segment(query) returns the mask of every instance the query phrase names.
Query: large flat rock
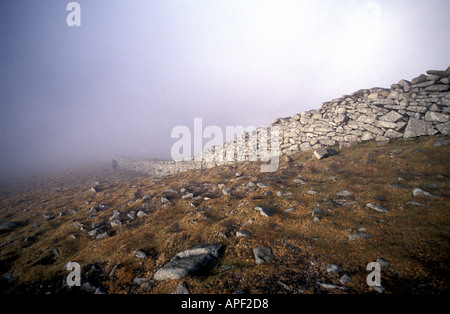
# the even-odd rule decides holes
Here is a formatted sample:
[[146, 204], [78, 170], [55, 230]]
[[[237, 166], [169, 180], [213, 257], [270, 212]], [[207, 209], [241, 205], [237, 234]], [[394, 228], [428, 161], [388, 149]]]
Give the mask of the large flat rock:
[[180, 252], [155, 273], [154, 278], [156, 280], [176, 279], [180, 279], [195, 273], [209, 265], [214, 259], [218, 258], [220, 251], [224, 244], [205, 244]]

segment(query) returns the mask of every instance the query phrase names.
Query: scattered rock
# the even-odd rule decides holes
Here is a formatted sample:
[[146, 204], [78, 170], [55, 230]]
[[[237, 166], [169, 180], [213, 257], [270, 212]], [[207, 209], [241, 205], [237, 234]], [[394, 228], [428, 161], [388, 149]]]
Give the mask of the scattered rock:
[[362, 238], [372, 238], [372, 235], [369, 234], [364, 232], [358, 232], [360, 233], [350, 234], [349, 236], [349, 240], [351, 241]]
[[347, 290], [347, 288], [345, 287], [334, 285], [335, 284], [325, 283], [317, 282], [318, 285], [322, 288], [329, 290], [337, 289], [342, 290]]
[[1, 225], [0, 226], [0, 230], [11, 230], [17, 227], [18, 225], [17, 223], [13, 222], [7, 222]]
[[236, 232], [236, 237], [252, 237], [253, 235], [250, 231], [244, 230], [240, 230]]
[[186, 277], [187, 275], [194, 274], [208, 265], [215, 259], [219, 257], [219, 254], [224, 244], [205, 244], [180, 252], [154, 274], [154, 279], [158, 281], [168, 279], [180, 279]]
[[341, 197], [343, 197], [350, 196], [352, 193], [348, 191], [344, 190], [341, 191], [336, 194]]
[[222, 191], [223, 194], [226, 195], [230, 195], [232, 190], [231, 188], [224, 188]]
[[113, 215], [108, 219], [111, 220], [115, 220], [119, 217], [120, 213], [118, 210], [113, 210]]
[[144, 259], [148, 258], [147, 257], [146, 253], [141, 250], [137, 249], [134, 253], [136, 257]]
[[190, 294], [189, 288], [188, 287], [186, 283], [187, 282], [183, 282], [179, 284], [176, 289], [174, 293], [175, 294]]
[[133, 220], [136, 219], [136, 212], [134, 211], [130, 211], [127, 215], [129, 218]]
[[351, 277], [346, 274], [344, 274], [340, 279], [340, 283], [344, 285], [346, 285], [351, 281]]
[[138, 210], [137, 217], [140, 218], [147, 216], [147, 212], [146, 214], [145, 212], [140, 210], [139, 212]]
[[415, 188], [413, 191], [413, 195], [416, 196], [425, 196], [433, 198], [438, 198], [438, 196], [432, 194], [419, 188]]
[[274, 213], [273, 210], [270, 209], [265, 207], [261, 207], [257, 206], [259, 207], [254, 207], [255, 210], [259, 211], [261, 215], [268, 217], [273, 216]]
[[381, 267], [389, 267], [390, 265], [390, 263], [386, 260], [383, 258], [379, 258], [375, 261], [380, 264]]
[[108, 235], [107, 231], [106, 233], [105, 231], [104, 233], [97, 235], [96, 239], [99, 240], [106, 238]]
[[314, 216], [322, 216], [327, 214], [322, 208], [318, 207], [317, 207], [313, 210], [311, 215]]
[[52, 214], [44, 214], [43, 217], [44, 220], [47, 221], [54, 219], [56, 217]]
[[338, 154], [337, 153], [337, 151], [333, 149], [327, 148], [323, 149], [321, 149], [314, 151], [313, 155], [318, 159], [320, 160], [321, 159], [326, 158], [330, 156]]
[[373, 203], [368, 203], [366, 206], [369, 208], [376, 210], [376, 211], [385, 213], [389, 212], [389, 210], [381, 206], [372, 204]]
[[269, 185], [265, 183], [261, 182], [258, 182], [256, 185], [260, 188], [264, 189], [265, 188], [269, 187]]
[[90, 190], [90, 191], [95, 193], [100, 192], [100, 187], [97, 186], [93, 186]]
[[414, 201], [410, 201], [406, 203], [407, 205], [418, 206], [424, 206], [424, 204]]
[[334, 264], [330, 264], [326, 266], [326, 269], [327, 273], [333, 276], [334, 276], [342, 272], [342, 268], [338, 265]]
[[269, 247], [255, 247], [253, 250], [253, 251], [255, 258], [255, 263], [258, 264], [265, 264], [269, 263], [273, 261], [275, 257], [272, 252], [272, 249]]
[[122, 222], [120, 220], [116, 219], [117, 220], [112, 220], [110, 223], [112, 227], [117, 227], [122, 225]]
[[189, 193], [184, 195], [183, 194], [182, 199], [190, 199], [194, 198], [194, 194], [193, 193]]
[[161, 197], [161, 202], [162, 204], [166, 204], [170, 202], [169, 201], [167, 198], [163, 197]]

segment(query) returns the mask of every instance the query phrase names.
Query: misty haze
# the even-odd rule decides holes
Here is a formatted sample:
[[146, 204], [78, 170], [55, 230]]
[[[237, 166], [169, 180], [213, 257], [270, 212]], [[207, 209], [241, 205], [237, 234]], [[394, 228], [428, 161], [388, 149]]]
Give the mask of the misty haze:
[[[260, 295], [259, 306], [277, 310], [272, 294], [444, 294], [449, 292], [450, 264], [450, 35], [450, 1], [324, 0], [140, 0], [126, 1], [0, 0], [0, 294], [191, 294], [229, 295]], [[168, 298], [167, 309], [195, 308], [203, 303], [177, 303]]]
[[344, 3], [340, 1], [139, 1], [81, 2], [81, 27], [69, 27], [66, 22], [67, 14], [66, 3], [53, 1], [8, 1], [0, 3], [2, 48], [1, 53], [1, 96], [0, 165], [1, 177], [17, 174], [31, 174], [39, 170], [74, 166], [116, 156], [156, 158], [170, 160], [170, 149], [175, 140], [170, 138], [171, 130], [178, 125], [193, 126], [194, 117], [202, 117], [206, 125], [267, 126], [274, 117], [281, 117], [320, 107], [320, 103], [363, 88], [377, 86], [385, 87], [402, 77], [413, 77], [428, 69], [446, 69], [450, 49], [448, 37], [449, 22], [447, 16], [450, 4], [446, 1], [351, 1]]

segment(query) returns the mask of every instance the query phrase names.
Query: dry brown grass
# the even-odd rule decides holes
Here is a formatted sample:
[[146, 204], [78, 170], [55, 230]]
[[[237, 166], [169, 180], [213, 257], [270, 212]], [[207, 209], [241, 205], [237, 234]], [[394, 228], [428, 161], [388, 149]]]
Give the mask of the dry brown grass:
[[[449, 260], [450, 218], [449, 211], [450, 145], [434, 147], [435, 137], [407, 141], [396, 141], [383, 145], [371, 142], [341, 150], [339, 154], [319, 161], [311, 157], [311, 153], [295, 154], [293, 163], [282, 162], [276, 173], [260, 173], [258, 163], [245, 163], [171, 175], [158, 180], [124, 171], [114, 172], [107, 169], [83, 171], [44, 178], [34, 178], [1, 187], [0, 220], [18, 222], [20, 226], [0, 233], [0, 277], [10, 273], [19, 278], [10, 285], [3, 280], [1, 286], [4, 293], [15, 291], [24, 293], [69, 292], [61, 283], [67, 272], [63, 266], [70, 261], [77, 261], [82, 267], [84, 279], [110, 293], [171, 293], [182, 280], [157, 282], [152, 279], [155, 272], [179, 251], [204, 243], [221, 242], [225, 244], [225, 250], [216, 265], [201, 274], [185, 278], [192, 293], [232, 293], [239, 291], [250, 293], [370, 293], [374, 290], [366, 285], [366, 265], [383, 256], [391, 265], [382, 269], [382, 284], [387, 293], [410, 293], [449, 292]], [[257, 246], [270, 246], [276, 258], [270, 265], [255, 265], [252, 249]], [[105, 222], [109, 236], [101, 241], [87, 235], [93, 222]], [[345, 272], [352, 278], [345, 291], [321, 289], [316, 282], [326, 282], [341, 286], [339, 279]], [[182, 188], [202, 197], [198, 202], [165, 192], [169, 187], [178, 191]], [[132, 210], [139, 211], [146, 202], [148, 216], [127, 222], [126, 213]], [[109, 228], [109, 219], [114, 209], [119, 210], [124, 224], [117, 228]], [[349, 241], [348, 235], [362, 227], [374, 237]], [[322, 268], [331, 263], [340, 265], [344, 272], [333, 278]], [[310, 212], [318, 205], [329, 213], [319, 222], [314, 222]], [[274, 217], [264, 217], [254, 210], [254, 206], [267, 206], [275, 211]], [[412, 190], [416, 187], [429, 191], [439, 197], [413, 197]], [[269, 184], [269, 188], [250, 191], [242, 188], [248, 182]], [[104, 203], [111, 206], [89, 219], [89, 208]], [[367, 202], [389, 208], [389, 213], [380, 213], [366, 207]], [[225, 196], [216, 186], [221, 183], [233, 188], [232, 196]], [[254, 237], [236, 238], [235, 232], [243, 228], [253, 233]], [[94, 194], [88, 190], [97, 181], [101, 181], [102, 191]], [[140, 286], [132, 282], [135, 277], [150, 278], [146, 285]], [[149, 258], [143, 260], [133, 256], [136, 249], [143, 250]], [[171, 195], [170, 205], [161, 205], [160, 197]], [[56, 216], [53, 220], [43, 221], [42, 214], [51, 212]], [[340, 197], [335, 194], [343, 189], [352, 192], [350, 196]], [[74, 220], [84, 224], [86, 231], [73, 227]], [[114, 277], [107, 276], [115, 265], [119, 265]], [[292, 192], [290, 196], [277, 196], [277, 191]], [[424, 206], [407, 205], [411, 201], [421, 202]], [[154, 197], [150, 200], [141, 199], [146, 193]], [[295, 208], [295, 212], [283, 213], [287, 208]], [[299, 175], [306, 184], [295, 182]], [[243, 177], [234, 177], [237, 171], [243, 172]], [[318, 191], [316, 195], [308, 195], [309, 190]], [[66, 210], [67, 214], [59, 218], [59, 212]], [[267, 190], [274, 192], [269, 196], [263, 194]], [[69, 214], [72, 209], [78, 210], [76, 215]], [[57, 247], [60, 255], [51, 253]], [[396, 182], [405, 186], [391, 187]], [[197, 207], [190, 206], [191, 201], [197, 203]], [[31, 226], [38, 221], [40, 228]], [[338, 199], [346, 199], [346, 205]]]

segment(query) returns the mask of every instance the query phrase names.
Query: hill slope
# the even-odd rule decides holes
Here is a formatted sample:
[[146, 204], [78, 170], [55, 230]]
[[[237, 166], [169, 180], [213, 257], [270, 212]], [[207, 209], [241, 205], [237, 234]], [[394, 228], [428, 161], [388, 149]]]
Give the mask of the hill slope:
[[[450, 146], [446, 137], [425, 137], [412, 140], [394, 140], [389, 143], [364, 142], [342, 150], [336, 155], [320, 160], [313, 157], [311, 152], [300, 152], [283, 159], [276, 173], [261, 173], [257, 161], [179, 173], [160, 178], [145, 176], [123, 170], [101, 169], [80, 171], [44, 178], [34, 178], [1, 187], [0, 201], [0, 286], [2, 293], [123, 293], [173, 293], [181, 282], [193, 293], [377, 293], [367, 285], [367, 263], [379, 261], [381, 268], [381, 282], [384, 293], [424, 293], [449, 291], [450, 216], [449, 211]], [[181, 279], [156, 280], [153, 275], [178, 253], [197, 246], [212, 243], [223, 243], [220, 254], [206, 267]], [[62, 283], [69, 272], [64, 267], [70, 260], [81, 265], [81, 287], [69, 287]], [[273, 254], [273, 260], [266, 258], [267, 263], [257, 264], [254, 253], [255, 247], [263, 247]], [[432, 193], [428, 195], [412, 195], [416, 188]]]

